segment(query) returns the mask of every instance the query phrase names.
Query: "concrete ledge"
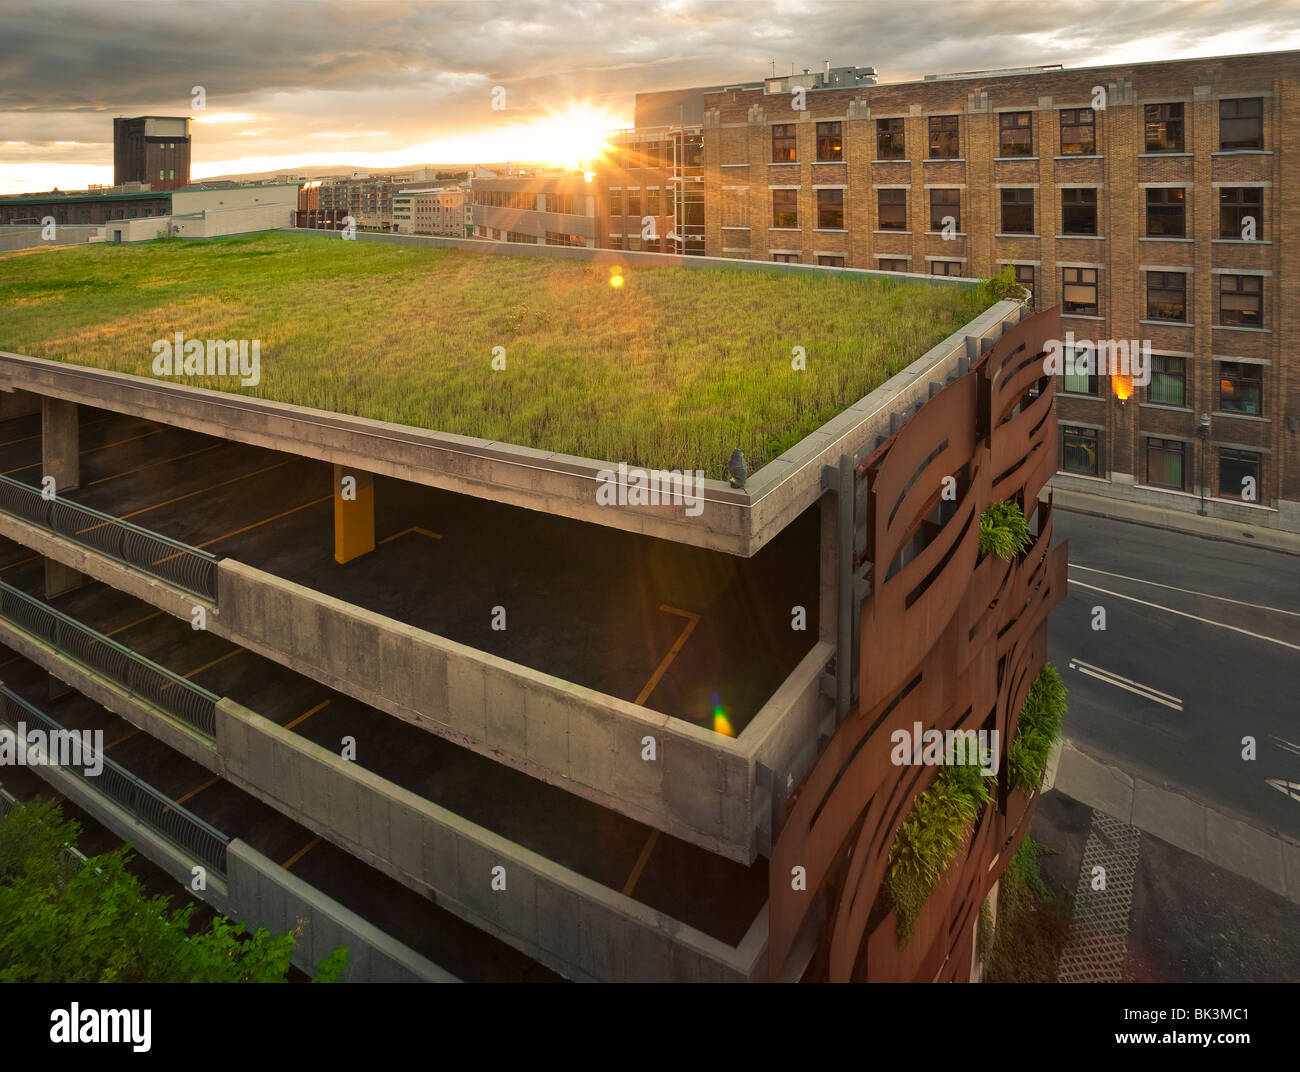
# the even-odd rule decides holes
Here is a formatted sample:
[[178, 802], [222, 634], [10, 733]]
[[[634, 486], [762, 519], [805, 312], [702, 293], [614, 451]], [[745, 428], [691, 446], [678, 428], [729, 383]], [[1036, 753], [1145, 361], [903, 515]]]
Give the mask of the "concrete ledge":
[[[475, 824], [287, 730], [225, 698], [217, 707], [217, 744], [224, 760], [227, 779], [370, 865], [423, 894], [433, 890], [438, 904], [568, 977], [580, 980], [623, 981], [741, 981], [758, 977], [766, 938], [764, 927], [753, 928], [739, 950]], [[492, 889], [493, 868], [505, 868], [506, 889]]]
[[130, 693], [125, 687], [69, 658], [50, 645], [0, 618], [0, 642], [39, 665], [80, 693], [209, 770], [220, 773], [219, 759], [214, 743], [161, 709]]
[[302, 929], [291, 958], [296, 967], [311, 975], [323, 959], [339, 946], [349, 946], [348, 965], [341, 979], [345, 982], [454, 982], [458, 979], [301, 879], [284, 870], [238, 838], [228, 846], [229, 894], [239, 916], [278, 933]]

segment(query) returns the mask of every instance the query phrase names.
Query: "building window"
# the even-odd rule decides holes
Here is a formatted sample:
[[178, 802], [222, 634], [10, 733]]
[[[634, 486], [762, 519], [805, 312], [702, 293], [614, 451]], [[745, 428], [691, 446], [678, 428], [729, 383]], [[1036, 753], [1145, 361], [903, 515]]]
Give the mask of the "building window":
[[1219, 362], [1219, 411], [1259, 416], [1262, 408], [1262, 366], [1232, 362]]
[[1181, 102], [1168, 104], [1149, 104], [1144, 106], [1145, 152], [1150, 153], [1184, 152], [1184, 106]]
[[907, 229], [906, 208], [907, 191], [903, 189], [880, 189], [878, 193], [878, 230], [904, 231]]
[[1032, 301], [1034, 293], [1035, 277], [1035, 269], [1033, 265], [1025, 265], [1019, 264], [1014, 266], [1014, 275], [1016, 283], [1024, 287], [1029, 291]]
[[175, 171], [170, 169], [169, 174], [169, 181], [175, 180]]
[[904, 123], [903, 117], [877, 120], [877, 160], [900, 160], [905, 158]]
[[1184, 491], [1184, 466], [1185, 444], [1181, 441], [1156, 438], [1147, 438], [1147, 476], [1146, 481], [1148, 485]]
[[621, 191], [610, 191], [607, 193], [608, 203], [608, 214], [612, 217], [620, 217], [624, 215], [623, 204], [623, 192]]
[[1186, 406], [1186, 362], [1184, 358], [1161, 355], [1152, 355], [1151, 381], [1148, 392], [1148, 401], [1164, 405]]
[[645, 215], [653, 217], [657, 217], [661, 214], [660, 203], [660, 189], [645, 190]]
[[160, 169], [159, 176], [159, 181], [165, 181], [165, 170]]
[[786, 263], [800, 263], [800, 254], [794, 253], [777, 253], [772, 255], [775, 262]]
[[[67, 211], [60, 211], [58, 215], [58, 224], [68, 224], [68, 215]], [[151, 209], [147, 211], [151, 213]]]
[[909, 271], [909, 263], [906, 259], [898, 258], [879, 258], [877, 266], [877, 270], [887, 272], [900, 272], [905, 273]]
[[638, 189], [627, 190], [627, 215], [633, 217], [640, 217], [641, 213], [640, 190]]
[[960, 203], [960, 189], [930, 189], [930, 230], [937, 232], [945, 230], [945, 219], [951, 219], [951, 226], [954, 231], [961, 232]]
[[1094, 155], [1096, 150], [1095, 129], [1095, 112], [1089, 108], [1060, 110], [1060, 155]]
[[959, 144], [958, 115], [949, 116], [930, 116], [929, 121], [929, 157], [933, 159], [953, 159], [959, 157]]
[[585, 247], [588, 243], [583, 236], [547, 231], [545, 234], [545, 245], [562, 246]]
[[1062, 190], [1062, 233], [1068, 235], [1096, 235], [1098, 230], [1097, 192], [1096, 188], [1072, 188]]
[[822, 229], [840, 230], [844, 229], [844, 208], [843, 201], [844, 191], [840, 189], [822, 189], [816, 191], [817, 199], [817, 228]]
[[1220, 188], [1220, 237], [1230, 239], [1245, 239], [1249, 235], [1252, 239], [1262, 231], [1262, 188], [1258, 187]]
[[796, 124], [777, 124], [772, 126], [772, 162], [776, 163], [793, 162], [797, 160], [796, 149]]
[[1263, 149], [1263, 98], [1246, 98], [1242, 99], [1221, 100], [1219, 109], [1220, 123], [1220, 150]]
[[1241, 498], [1245, 501], [1258, 502], [1261, 479], [1261, 455], [1253, 452], [1228, 449], [1219, 449], [1219, 469], [1218, 492], [1220, 496]]
[[1080, 268], [1063, 268], [1063, 311], [1068, 314], [1085, 315], [1098, 315], [1098, 269]]
[[1065, 374], [1062, 389], [1066, 393], [1096, 397], [1099, 395], [1099, 376], [1087, 367], [1094, 362], [1080, 362], [1075, 347], [1066, 347], [1064, 355]]
[[1186, 322], [1186, 274], [1181, 272], [1147, 271], [1147, 306], [1146, 319]]
[[818, 255], [818, 264], [821, 266], [841, 268], [845, 267], [845, 257], [841, 255]]
[[1067, 425], [1062, 425], [1062, 449], [1061, 453], [1062, 471], [1072, 473], [1096, 476], [1100, 475], [1098, 430]]
[[1262, 327], [1262, 276], [1220, 275], [1220, 313], [1218, 323], [1225, 326]]
[[961, 262], [955, 261], [946, 261], [936, 260], [931, 262], [931, 275], [940, 276], [958, 276], [962, 275], [962, 267]]
[[610, 235], [608, 238], [608, 248], [614, 250], [622, 250], [623, 246], [623, 235]]
[[1034, 234], [1034, 190], [1030, 188], [1003, 188], [1001, 192], [1001, 232], [1007, 234]]
[[1154, 237], [1185, 237], [1185, 189], [1180, 187], [1169, 187], [1165, 188], [1147, 188], [1146, 196], [1147, 235]]
[[1005, 112], [999, 115], [1000, 157], [1025, 157], [1033, 155], [1032, 129], [1032, 112]]
[[773, 205], [773, 227], [798, 227], [797, 205], [798, 190], [792, 189], [778, 189], [772, 191]]
[[816, 160], [820, 162], [830, 162], [841, 161], [843, 157], [842, 126], [841, 122], [818, 122], [816, 126]]

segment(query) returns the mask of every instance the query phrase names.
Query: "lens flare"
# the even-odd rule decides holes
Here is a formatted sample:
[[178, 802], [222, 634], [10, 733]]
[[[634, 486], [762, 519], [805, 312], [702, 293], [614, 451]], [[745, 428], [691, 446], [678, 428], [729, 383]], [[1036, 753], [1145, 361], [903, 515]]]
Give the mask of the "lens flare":
[[735, 738], [736, 734], [726, 714], [719, 696], [715, 693], [712, 698], [714, 703], [713, 716], [713, 727], [716, 733]]

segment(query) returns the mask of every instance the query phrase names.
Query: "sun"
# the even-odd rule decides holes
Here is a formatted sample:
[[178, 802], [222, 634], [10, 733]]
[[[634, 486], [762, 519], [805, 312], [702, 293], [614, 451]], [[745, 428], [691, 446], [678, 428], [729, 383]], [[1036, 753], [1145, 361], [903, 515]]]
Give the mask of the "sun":
[[578, 169], [600, 157], [606, 148], [605, 133], [619, 125], [618, 119], [611, 114], [586, 102], [571, 102], [563, 111], [555, 112], [533, 121], [528, 132], [537, 161], [562, 167]]

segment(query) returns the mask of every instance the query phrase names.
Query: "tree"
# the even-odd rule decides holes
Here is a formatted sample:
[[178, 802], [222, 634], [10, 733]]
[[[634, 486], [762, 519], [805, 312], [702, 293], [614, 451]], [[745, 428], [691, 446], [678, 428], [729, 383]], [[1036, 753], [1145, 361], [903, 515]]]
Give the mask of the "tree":
[[[78, 822], [64, 818], [56, 802], [15, 805], [0, 821], [0, 982], [285, 982], [297, 937], [292, 933], [273, 935], [264, 927], [246, 936], [244, 927], [223, 916], [214, 919], [207, 932], [189, 933], [195, 906], [193, 901], [169, 914], [170, 898], [149, 895], [127, 867], [132, 855], [128, 846], [83, 860], [69, 851], [81, 833]], [[346, 947], [339, 947], [322, 962], [313, 981], [336, 982], [346, 967]]]

